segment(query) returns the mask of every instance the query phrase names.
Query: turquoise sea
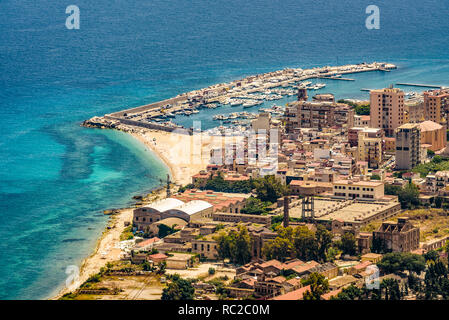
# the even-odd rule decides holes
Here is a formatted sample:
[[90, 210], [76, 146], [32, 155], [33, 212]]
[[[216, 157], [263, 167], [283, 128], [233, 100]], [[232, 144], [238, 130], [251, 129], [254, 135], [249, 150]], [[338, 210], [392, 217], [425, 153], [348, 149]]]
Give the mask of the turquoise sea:
[[[158, 186], [168, 170], [150, 151], [127, 135], [119, 132], [80, 128], [80, 122], [90, 117], [171, 97], [180, 93], [254, 74], [290, 67], [307, 67], [376, 61], [386, 61], [398, 64], [399, 69], [389, 73], [377, 72], [354, 75], [355, 82], [325, 80], [327, 87], [322, 92], [332, 92], [339, 98], [368, 98], [359, 88], [380, 88], [396, 82], [410, 82], [445, 85], [449, 86], [449, 54], [447, 47], [449, 36], [449, 2], [436, 0], [376, 1], [381, 13], [379, 30], [365, 29], [366, 8], [373, 1], [347, 0], [220, 1], [206, 0], [98, 1], [1, 0], [0, 6], [0, 299], [42, 299], [50, 297], [64, 285], [67, 265], [79, 264], [94, 248], [95, 242], [108, 221], [101, 210], [130, 204], [132, 195], [140, 194]], [[68, 30], [65, 26], [65, 8], [73, 3], [80, 8], [80, 30]], [[213, 125], [211, 114], [226, 112], [218, 109], [179, 121], [189, 127], [192, 120], [202, 119], [204, 129]], [[415, 91], [419, 88], [403, 88]]]

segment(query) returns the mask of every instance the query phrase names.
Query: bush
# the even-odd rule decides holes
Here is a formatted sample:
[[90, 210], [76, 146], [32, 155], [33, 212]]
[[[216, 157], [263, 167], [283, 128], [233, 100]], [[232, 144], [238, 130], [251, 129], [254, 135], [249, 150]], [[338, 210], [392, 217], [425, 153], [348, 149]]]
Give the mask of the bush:
[[214, 275], [216, 271], [215, 268], [211, 267], [210, 267], [208, 271], [209, 276], [210, 275]]

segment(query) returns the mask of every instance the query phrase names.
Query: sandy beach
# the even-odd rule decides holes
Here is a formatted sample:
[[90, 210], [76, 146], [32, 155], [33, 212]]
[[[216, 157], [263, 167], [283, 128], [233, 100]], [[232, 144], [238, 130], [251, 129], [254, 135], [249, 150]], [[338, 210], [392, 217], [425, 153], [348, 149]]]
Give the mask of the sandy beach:
[[109, 262], [119, 260], [121, 251], [122, 250], [115, 246], [120, 242], [120, 236], [125, 228], [125, 222], [131, 222], [132, 218], [133, 208], [120, 210], [120, 213], [111, 216], [108, 224], [108, 228], [105, 229], [101, 237], [98, 241], [95, 249], [92, 255], [85, 259], [82, 264], [78, 280], [73, 282], [70, 286], [64, 288], [55, 296], [50, 299], [58, 299], [65, 294], [75, 290], [91, 276], [99, 272], [101, 268], [105, 266]]
[[[178, 185], [185, 185], [191, 182], [191, 176], [206, 168], [209, 163], [211, 149], [220, 146], [223, 142], [223, 138], [219, 137], [210, 138], [207, 136], [198, 141], [196, 137], [187, 135], [132, 127], [128, 127], [124, 130], [143, 143], [151, 150], [166, 164], [170, 171], [172, 176], [173, 182]], [[120, 236], [125, 228], [125, 222], [132, 222], [132, 218], [133, 208], [124, 209], [119, 213], [111, 216], [108, 226], [103, 232], [92, 255], [88, 257], [84, 260], [80, 269], [79, 279], [67, 287], [65, 287], [55, 296], [50, 299], [58, 299], [63, 295], [75, 290], [91, 276], [97, 273], [109, 262], [116, 261], [120, 259], [121, 250], [117, 246], [120, 241]]]
[[200, 137], [186, 135], [177, 133], [137, 128], [135, 129], [129, 132], [130, 134], [143, 143], [149, 148], [169, 167], [175, 184], [184, 185], [191, 183], [191, 176], [206, 168], [210, 160], [210, 150], [223, 145], [224, 138], [220, 137], [210, 137], [205, 135]]

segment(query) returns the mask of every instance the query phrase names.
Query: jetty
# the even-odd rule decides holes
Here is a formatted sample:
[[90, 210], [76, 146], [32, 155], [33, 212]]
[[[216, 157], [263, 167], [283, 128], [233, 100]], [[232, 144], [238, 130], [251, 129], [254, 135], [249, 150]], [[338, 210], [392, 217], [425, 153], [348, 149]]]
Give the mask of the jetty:
[[407, 86], [422, 87], [431, 88], [435, 88], [442, 89], [445, 87], [438, 85], [432, 85], [424, 84], [408, 83], [396, 83], [396, 85]]

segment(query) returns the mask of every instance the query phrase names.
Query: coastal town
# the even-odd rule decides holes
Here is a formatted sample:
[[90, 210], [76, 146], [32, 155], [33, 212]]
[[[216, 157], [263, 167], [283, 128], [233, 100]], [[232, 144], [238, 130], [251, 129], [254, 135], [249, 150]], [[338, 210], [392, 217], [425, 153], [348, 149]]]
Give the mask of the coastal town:
[[[449, 246], [449, 148], [447, 144], [449, 112], [449, 87], [401, 83], [423, 88], [422, 92], [405, 92], [395, 84], [379, 89], [368, 89], [369, 100], [336, 99], [332, 92], [314, 92], [326, 87], [324, 83], [313, 83], [309, 80], [355, 81], [347, 76], [362, 72], [394, 72], [395, 64], [375, 63], [305, 69], [288, 69], [244, 78], [179, 95], [174, 98], [93, 118], [82, 123], [84, 127], [120, 130], [129, 133], [153, 151], [170, 168], [170, 174], [160, 188], [147, 195], [137, 196], [134, 208], [107, 210], [110, 222], [93, 255], [85, 261], [79, 281], [61, 292], [56, 298], [67, 299], [235, 300], [240, 299], [272, 300], [424, 300], [449, 298], [448, 258]], [[245, 111], [223, 113], [214, 117], [217, 127], [200, 131], [194, 126], [186, 128], [176, 123], [177, 115], [193, 117], [207, 109], [225, 108], [242, 105]], [[261, 107], [262, 103], [276, 101], [284, 97], [293, 98], [286, 106]]]

